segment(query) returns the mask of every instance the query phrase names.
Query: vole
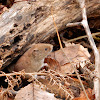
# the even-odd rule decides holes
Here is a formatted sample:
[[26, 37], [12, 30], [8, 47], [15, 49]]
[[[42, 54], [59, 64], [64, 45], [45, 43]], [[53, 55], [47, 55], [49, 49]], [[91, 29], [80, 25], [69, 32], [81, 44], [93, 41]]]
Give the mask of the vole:
[[38, 44], [33, 44], [31, 48], [26, 51], [19, 59], [15, 65], [14, 67], [14, 71], [20, 71], [24, 69], [25, 69], [25, 72], [30, 73], [39, 71], [41, 68], [42, 67], [45, 65], [44, 60], [47, 55], [52, 51], [53, 47], [51, 44], [40, 43]]

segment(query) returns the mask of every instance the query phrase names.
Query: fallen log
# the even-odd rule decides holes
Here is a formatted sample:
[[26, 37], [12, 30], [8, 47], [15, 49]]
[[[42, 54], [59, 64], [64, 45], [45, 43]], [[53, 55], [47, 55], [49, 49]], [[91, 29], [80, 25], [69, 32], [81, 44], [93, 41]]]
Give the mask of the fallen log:
[[[56, 31], [54, 26], [52, 17], [51, 12], [51, 6], [53, 10], [53, 15], [59, 31], [64, 29], [66, 28], [66, 24], [70, 22], [75, 22], [79, 20], [81, 20], [81, 10], [78, 4], [73, 0], [38, 0], [34, 1], [36, 0], [30, 2], [25, 1], [14, 3], [14, 5], [8, 10], [3, 13], [0, 17], [0, 68], [1, 70], [5, 68], [5, 66], [9, 65], [14, 59], [20, 55], [21, 55], [26, 51], [27, 47], [28, 46], [33, 43], [36, 43], [43, 42], [52, 37], [56, 34]], [[86, 0], [87, 13], [88, 17], [99, 16], [100, 16], [100, 5], [99, 1], [95, 0]]]

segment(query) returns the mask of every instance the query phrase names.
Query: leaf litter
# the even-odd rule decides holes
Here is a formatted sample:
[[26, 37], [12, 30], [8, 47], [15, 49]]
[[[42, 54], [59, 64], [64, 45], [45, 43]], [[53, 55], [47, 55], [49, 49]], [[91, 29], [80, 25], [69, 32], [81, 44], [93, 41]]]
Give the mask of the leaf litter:
[[[63, 99], [65, 98], [66, 100], [68, 99], [72, 100], [71, 99], [79, 100], [85, 97], [82, 94], [82, 88], [78, 79], [68, 59], [66, 58], [61, 49], [60, 50], [53, 52], [45, 59], [45, 61], [48, 65], [47, 70], [46, 68], [37, 72], [37, 78], [32, 77], [29, 81], [33, 83], [28, 83], [24, 88], [20, 87], [21, 85], [21, 78], [19, 77], [22, 77], [26, 74], [22, 72], [22, 74], [21, 75], [17, 75], [17, 71], [15, 74], [16, 77], [12, 76], [5, 76], [8, 78], [6, 79], [8, 82], [8, 90], [10, 94], [10, 90], [15, 91], [16, 93], [16, 95], [14, 99], [11, 100], [33, 100], [34, 97], [35, 99], [36, 100], [44, 100], [49, 98], [49, 100], [58, 100]], [[63, 48], [64, 51], [67, 56], [70, 60], [73, 65], [75, 66], [79, 73], [81, 73], [80, 76], [83, 80], [82, 81], [83, 84], [86, 89], [93, 88], [93, 77], [94, 65], [89, 61], [90, 55], [88, 52], [88, 50], [81, 45], [79, 44], [69, 43], [65, 43], [65, 48]], [[19, 89], [20, 88], [20, 90], [16, 92], [14, 89], [15, 85], [18, 85]], [[1, 94], [1, 97], [6, 97], [5, 94]], [[93, 95], [91, 91], [89, 95]], [[5, 74], [5, 75], [7, 74], [3, 73], [1, 74]], [[11, 95], [10, 98], [12, 98]], [[2, 91], [1, 93], [3, 93]], [[92, 89], [91, 90], [92, 92]]]

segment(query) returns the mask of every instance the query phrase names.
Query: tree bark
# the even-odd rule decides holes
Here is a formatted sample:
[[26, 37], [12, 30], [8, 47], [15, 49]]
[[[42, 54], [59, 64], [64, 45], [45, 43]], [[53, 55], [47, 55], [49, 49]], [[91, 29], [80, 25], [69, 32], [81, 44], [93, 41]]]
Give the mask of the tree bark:
[[[14, 59], [23, 53], [27, 48], [27, 46], [33, 43], [36, 43], [43, 42], [49, 38], [54, 36], [56, 33], [55, 27], [54, 26], [52, 17], [51, 12], [51, 6], [53, 9], [53, 15], [59, 31], [64, 29], [66, 28], [66, 24], [70, 22], [75, 22], [79, 20], [81, 20], [81, 10], [78, 4], [73, 0], [35, 0], [31, 2], [30, 3], [26, 1], [25, 1], [14, 3], [14, 5], [7, 11], [2, 14], [0, 18], [0, 67], [1, 67], [0, 69], [2, 69], [6, 66], [10, 64]], [[100, 5], [99, 1], [95, 0], [86, 0], [87, 13], [88, 17], [99, 16], [100, 16]]]

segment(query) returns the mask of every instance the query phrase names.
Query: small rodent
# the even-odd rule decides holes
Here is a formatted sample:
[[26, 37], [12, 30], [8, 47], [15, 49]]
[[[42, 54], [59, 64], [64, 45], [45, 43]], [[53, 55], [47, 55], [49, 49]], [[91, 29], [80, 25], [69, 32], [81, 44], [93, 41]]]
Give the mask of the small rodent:
[[41, 66], [42, 68], [44, 64], [44, 60], [47, 55], [52, 51], [53, 47], [54, 46], [50, 44], [40, 43], [38, 44], [31, 45], [33, 46], [25, 52], [17, 62], [14, 67], [14, 71], [20, 71], [24, 69], [25, 69], [25, 72], [30, 73], [39, 71], [41, 68]]

